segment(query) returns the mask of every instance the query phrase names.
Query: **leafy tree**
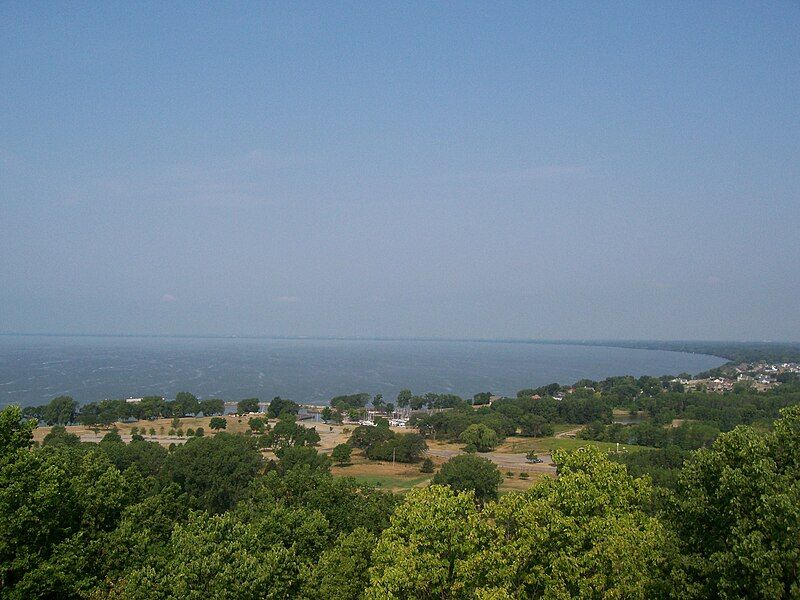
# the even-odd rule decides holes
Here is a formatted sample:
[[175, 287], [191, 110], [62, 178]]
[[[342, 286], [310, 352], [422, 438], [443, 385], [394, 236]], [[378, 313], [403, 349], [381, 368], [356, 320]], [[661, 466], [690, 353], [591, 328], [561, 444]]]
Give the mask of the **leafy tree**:
[[60, 396], [51, 400], [49, 404], [44, 408], [43, 415], [48, 424], [66, 425], [75, 421], [77, 412], [77, 402], [69, 396]]
[[308, 428], [300, 424], [296, 423], [294, 417], [291, 413], [284, 412], [278, 422], [267, 435], [263, 436], [264, 442], [267, 447], [280, 448], [291, 446], [314, 446], [319, 444], [320, 437], [315, 428], [311, 427]]
[[[420, 434], [412, 433], [406, 434], [396, 434], [385, 441], [370, 445], [366, 450], [365, 454], [371, 460], [379, 460], [409, 463], [418, 461], [427, 449], [427, 444]], [[380, 429], [376, 427], [372, 429]]]
[[358, 600], [369, 582], [368, 574], [371, 563], [371, 555], [377, 541], [375, 535], [363, 528], [359, 528], [348, 534], [341, 534], [332, 547], [324, 552], [315, 566], [305, 587], [306, 597], [324, 600]]
[[188, 392], [177, 392], [175, 400], [170, 404], [173, 414], [178, 417], [181, 417], [189, 415], [196, 415], [200, 410], [200, 404], [196, 396]]
[[149, 442], [142, 439], [134, 439], [128, 444], [107, 435], [99, 445], [99, 448], [116, 468], [122, 472], [134, 466], [143, 476], [155, 476], [159, 474], [167, 455], [167, 451], [156, 442]]
[[448, 487], [433, 485], [423, 489], [412, 489], [406, 496], [406, 501], [395, 510], [390, 527], [383, 531], [373, 552], [370, 585], [363, 596], [369, 600], [392, 598], [474, 598], [475, 581], [468, 562], [484, 542], [480, 533], [471, 525], [478, 515], [472, 493], [455, 493]]
[[331, 461], [330, 457], [323, 454], [318, 453], [316, 449], [308, 446], [286, 446], [276, 451], [276, 455], [280, 459], [278, 465], [279, 469], [282, 473], [300, 466], [307, 466], [313, 469], [329, 470]]
[[363, 409], [371, 399], [370, 395], [366, 393], [357, 393], [357, 394], [337, 396], [331, 399], [329, 403], [331, 407], [340, 411], [358, 410]]
[[546, 437], [554, 435], [554, 428], [543, 416], [535, 414], [531, 414], [529, 415], [524, 415], [520, 420], [520, 432], [522, 436], [541, 437]]
[[[546, 480], [523, 494], [508, 494], [478, 511], [473, 492], [459, 492], [437, 485], [409, 492], [403, 505], [396, 510], [390, 527], [382, 532], [373, 554], [370, 584], [364, 598], [568, 598], [635, 598], [668, 597], [672, 588], [675, 540], [656, 518], [647, 514], [652, 491], [645, 480], [632, 480], [621, 466], [611, 463], [597, 450], [554, 455], [561, 469], [559, 479]], [[458, 459], [482, 460], [469, 454]]]
[[193, 498], [197, 506], [211, 512], [222, 512], [232, 507], [243, 495], [250, 482], [261, 469], [262, 459], [253, 441], [244, 437], [225, 433], [220, 433], [213, 437], [192, 438], [167, 456], [161, 475], [162, 481], [179, 483], [183, 490]]
[[627, 475], [624, 468], [611, 462], [598, 450], [592, 448], [568, 454], [558, 450], [553, 456], [559, 467], [559, 478], [545, 480], [524, 494], [507, 494], [496, 503], [488, 503], [481, 517], [489, 527], [487, 543], [473, 560], [473, 577], [499, 597], [517, 597], [644, 598], [667, 597], [671, 590], [671, 566], [675, 551], [675, 540], [656, 518], [648, 514], [653, 492], [646, 480], [634, 480]]
[[405, 408], [409, 407], [413, 395], [411, 391], [407, 389], [404, 389], [399, 392], [397, 396], [397, 406], [400, 408]]
[[469, 448], [473, 448], [479, 452], [488, 452], [492, 450], [499, 444], [500, 440], [495, 431], [483, 424], [472, 424], [460, 434], [459, 440]]
[[697, 451], [688, 461], [679, 477], [671, 521], [681, 539], [681, 550], [690, 585], [678, 592], [686, 597], [727, 597], [770, 598], [793, 597], [800, 593], [798, 566], [800, 562], [800, 423], [800, 405], [783, 410], [773, 432], [763, 436], [749, 427], [740, 427], [719, 436], [711, 448]]
[[120, 435], [117, 429], [115, 428], [104, 435], [100, 443], [123, 443]]
[[423, 473], [434, 473], [435, 467], [433, 461], [427, 456], [423, 461], [420, 470]]
[[251, 430], [257, 433], [263, 433], [265, 425], [263, 419], [256, 417], [248, 419], [248, 425]]
[[64, 426], [57, 425], [52, 427], [50, 432], [43, 438], [43, 445], [50, 446], [57, 446], [61, 445], [70, 446], [80, 446], [80, 438], [76, 435], [68, 432]]
[[199, 402], [199, 410], [207, 417], [224, 414], [225, 408], [224, 401], [220, 399], [206, 399]]
[[484, 405], [489, 404], [490, 399], [493, 393], [490, 392], [482, 392], [476, 393], [473, 397], [473, 405]]
[[36, 421], [23, 418], [21, 408], [17, 405], [9, 405], [0, 412], [0, 462], [13, 455], [17, 450], [29, 448], [32, 443], [32, 432], [36, 425]]
[[237, 403], [237, 414], [242, 415], [250, 413], [255, 413], [259, 412], [259, 398], [250, 398], [242, 400]]
[[465, 491], [469, 490], [473, 492], [476, 500], [480, 503], [497, 498], [499, 485], [502, 481], [502, 477], [496, 465], [487, 459], [468, 454], [455, 456], [444, 463], [433, 479], [433, 484], [446, 485], [457, 491]]
[[367, 450], [373, 445], [387, 441], [395, 437], [396, 434], [389, 429], [367, 426], [358, 426], [353, 431], [348, 441], [351, 446], [360, 449]]
[[213, 417], [210, 419], [209, 426], [210, 428], [216, 430], [227, 429], [227, 420], [223, 417]]
[[276, 396], [270, 403], [268, 407], [268, 416], [271, 418], [278, 418], [282, 413], [287, 412], [296, 415], [299, 411], [299, 406], [293, 401]]
[[345, 442], [334, 447], [331, 454], [331, 458], [337, 463], [341, 465], [349, 463], [352, 450], [351, 446]]
[[146, 564], [131, 573], [121, 584], [118, 595], [124, 599], [149, 598], [205, 598], [255, 600], [263, 598], [266, 590], [273, 599], [295, 597], [299, 583], [299, 560], [294, 551], [284, 544], [271, 544], [269, 538], [262, 535], [257, 526], [240, 521], [236, 515], [229, 513], [210, 517], [202, 514], [192, 515], [187, 523], [176, 527], [164, 552], [164, 556], [157, 568]]

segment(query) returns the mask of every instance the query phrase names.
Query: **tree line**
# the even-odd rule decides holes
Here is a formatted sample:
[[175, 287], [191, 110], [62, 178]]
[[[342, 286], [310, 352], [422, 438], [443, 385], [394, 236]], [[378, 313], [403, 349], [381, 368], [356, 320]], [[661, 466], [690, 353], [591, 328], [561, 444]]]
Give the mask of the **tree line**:
[[[654, 487], [648, 477], [638, 478], [594, 448], [554, 454], [559, 477], [541, 481], [524, 493], [496, 494], [497, 468], [476, 455], [462, 455], [442, 466], [431, 485], [400, 496], [330, 475], [330, 460], [308, 446], [285, 446], [277, 460], [264, 461], [253, 436], [225, 434], [192, 439], [183, 446], [166, 449], [138, 437], [126, 445], [110, 432], [99, 444], [81, 443], [61, 429], [42, 446], [31, 444], [32, 423], [14, 405], [0, 412], [0, 593], [6, 598], [337, 598], [623, 598], [791, 598], [800, 593], [800, 406], [787, 407], [768, 432], [744, 425], [720, 434], [710, 447], [683, 455], [674, 491]], [[357, 444], [375, 448], [387, 434], [360, 431]]]

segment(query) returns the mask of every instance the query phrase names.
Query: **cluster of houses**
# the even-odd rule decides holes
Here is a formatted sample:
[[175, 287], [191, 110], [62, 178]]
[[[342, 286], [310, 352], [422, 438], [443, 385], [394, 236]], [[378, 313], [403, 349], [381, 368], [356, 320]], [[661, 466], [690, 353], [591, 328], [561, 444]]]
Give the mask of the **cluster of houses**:
[[780, 384], [778, 376], [784, 373], [800, 373], [800, 363], [788, 363], [772, 364], [764, 362], [756, 363], [742, 363], [735, 366], [729, 375], [702, 379], [689, 379], [677, 378], [670, 381], [682, 384], [686, 390], [704, 390], [708, 392], [721, 393], [732, 390], [737, 383], [744, 383], [758, 391], [766, 391]]

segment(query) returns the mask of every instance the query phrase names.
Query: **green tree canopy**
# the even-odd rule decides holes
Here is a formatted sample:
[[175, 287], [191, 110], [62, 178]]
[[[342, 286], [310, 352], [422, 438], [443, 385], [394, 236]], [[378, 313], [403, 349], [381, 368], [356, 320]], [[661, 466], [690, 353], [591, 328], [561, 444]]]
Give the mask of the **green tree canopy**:
[[249, 398], [241, 400], [237, 404], [237, 414], [242, 415], [250, 413], [255, 413], [259, 412], [259, 398]]
[[213, 437], [194, 437], [168, 455], [161, 473], [162, 480], [175, 482], [194, 499], [197, 507], [213, 512], [222, 512], [230, 508], [242, 497], [250, 482], [262, 468], [262, 459], [252, 439], [241, 436], [224, 433], [219, 433]]
[[296, 415], [299, 411], [299, 406], [293, 401], [276, 396], [270, 403], [268, 407], [268, 416], [271, 418], [278, 418], [283, 412], [294, 414]]
[[216, 430], [227, 429], [227, 420], [223, 417], [212, 417], [209, 422], [209, 428]]
[[468, 449], [473, 449], [479, 452], [488, 452], [496, 448], [500, 441], [500, 438], [494, 430], [482, 423], [471, 425], [464, 430], [459, 437], [459, 440], [466, 445]]
[[467, 454], [455, 456], [444, 463], [433, 479], [433, 484], [446, 485], [456, 491], [472, 491], [479, 503], [497, 499], [499, 485], [502, 481], [502, 477], [496, 465], [492, 462], [485, 458]]

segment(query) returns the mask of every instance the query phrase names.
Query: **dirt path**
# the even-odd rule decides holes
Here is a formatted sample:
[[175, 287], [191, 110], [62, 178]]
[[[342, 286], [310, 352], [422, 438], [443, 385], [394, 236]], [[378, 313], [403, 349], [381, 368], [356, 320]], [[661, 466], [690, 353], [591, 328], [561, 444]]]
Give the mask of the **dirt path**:
[[569, 430], [558, 433], [553, 437], [562, 439], [565, 438], [575, 438], [578, 432], [582, 430], [584, 426], [581, 426], [574, 429]]
[[[531, 463], [527, 461], [524, 454], [515, 454], [492, 452], [480, 453], [477, 455], [486, 458], [490, 460], [500, 467], [505, 468], [511, 468], [537, 472], [556, 473], [556, 468], [549, 454], [540, 454], [541, 463]], [[462, 450], [456, 450], [431, 447], [427, 452], [429, 455], [448, 459], [452, 457], [466, 453]]]

